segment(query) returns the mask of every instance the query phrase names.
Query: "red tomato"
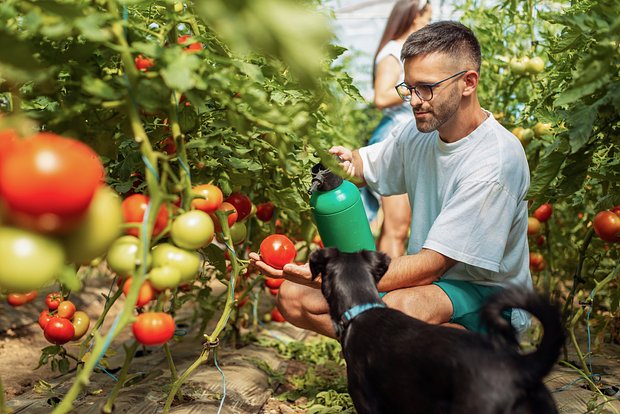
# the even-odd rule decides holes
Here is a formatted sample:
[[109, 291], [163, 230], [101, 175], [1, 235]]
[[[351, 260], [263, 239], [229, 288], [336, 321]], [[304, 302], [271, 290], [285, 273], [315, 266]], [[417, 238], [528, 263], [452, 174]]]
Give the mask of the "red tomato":
[[29, 139], [19, 141], [4, 158], [0, 166], [0, 196], [4, 201], [12, 220], [22, 226], [43, 232], [56, 233], [66, 233], [79, 224], [104, 176], [103, 166], [96, 153], [84, 143], [50, 133], [40, 133]]
[[45, 326], [44, 331], [44, 336], [49, 342], [57, 345], [61, 345], [66, 343], [73, 339], [75, 332], [74, 327], [69, 319], [62, 318], [57, 316], [55, 316], [50, 318], [50, 319]]
[[[232, 211], [227, 217], [228, 221], [228, 226], [230, 227], [237, 221], [238, 215], [237, 211], [233, 205], [227, 202], [223, 202], [217, 209], [217, 210], [225, 212]], [[219, 220], [215, 212], [209, 214], [213, 221], [216, 232], [221, 232], [222, 230]]]
[[193, 188], [194, 192], [202, 197], [198, 198], [192, 199], [191, 206], [196, 209], [201, 210], [207, 213], [211, 213], [219, 208], [223, 201], [223, 193], [217, 186], [210, 184], [202, 184], [204, 185], [199, 185]]
[[272, 321], [276, 322], [281, 323], [286, 321], [282, 314], [281, 313], [278, 309], [274, 307], [271, 312], [271, 317]]
[[[155, 291], [151, 283], [147, 279], [140, 287], [138, 298], [136, 303], [136, 307], [142, 307], [155, 298]], [[132, 278], [130, 277], [125, 280], [122, 287], [123, 293], [127, 296], [131, 287], [132, 283]]]
[[262, 259], [269, 265], [277, 269], [282, 269], [284, 265], [292, 262], [297, 254], [295, 247], [292, 241], [285, 236], [280, 234], [274, 234], [269, 236], [268, 236], [261, 242], [259, 251]]
[[598, 213], [593, 220], [593, 226], [596, 233], [602, 240], [612, 243], [620, 242], [620, 216], [612, 211], [606, 210]]
[[150, 58], [146, 58], [142, 55], [140, 54], [134, 59], [135, 65], [135, 67], [140, 71], [142, 71], [147, 72], [150, 67], [154, 66], [154, 60]]
[[7, 295], [7, 303], [12, 306], [15, 307], [21, 306], [31, 301], [32, 300], [29, 300], [28, 294], [22, 293], [11, 293]]
[[49, 312], [48, 310], [44, 310], [40, 312], [38, 320], [38, 323], [41, 328], [41, 329], [45, 329], [45, 327], [51, 318], [52, 317]]
[[57, 309], [59, 305], [63, 300], [61, 293], [57, 292], [52, 292], [46, 296], [45, 302], [48, 307], [48, 309], [53, 311]]
[[0, 164], [2, 164], [3, 157], [9, 154], [14, 146], [18, 143], [19, 139], [18, 135], [13, 129], [8, 129], [0, 131]]
[[269, 289], [270, 294], [274, 296], [277, 296], [279, 292], [279, 289]]
[[270, 202], [264, 202], [266, 203], [262, 203], [258, 204], [256, 214], [257, 219], [266, 222], [271, 220], [273, 216], [274, 212], [274, 205]]
[[[122, 203], [122, 210], [125, 223], [138, 223], [141, 228], [149, 202], [149, 197], [142, 194], [133, 194], [125, 199]], [[166, 206], [162, 205], [159, 210], [155, 222], [152, 235], [155, 236], [159, 235], [166, 227], [168, 222], [168, 212]], [[138, 237], [140, 233], [140, 228], [128, 228], [125, 233]]]
[[286, 279], [280, 278], [274, 278], [266, 277], [265, 280], [265, 286], [266, 286], [271, 289], [279, 289], [279, 288], [284, 281]]
[[538, 219], [541, 223], [544, 222], [548, 221], [552, 214], [553, 210], [552, 205], [549, 203], [545, 203], [540, 206], [534, 211], [533, 216]]
[[162, 151], [168, 155], [175, 155], [177, 152], [177, 147], [173, 137], [172, 136], [168, 136], [159, 143], [159, 147]]
[[75, 306], [71, 301], [67, 300], [61, 302], [58, 306], [56, 315], [63, 318], [70, 319], [72, 318], [76, 311], [76, 307]]
[[530, 268], [534, 271], [540, 271], [544, 270], [545, 266], [545, 262], [544, 257], [541, 253], [535, 252], [530, 252]]
[[132, 327], [133, 334], [137, 341], [144, 345], [161, 345], [165, 343], [173, 337], [175, 329], [175, 324], [171, 315], [163, 312], [146, 312], [137, 316], [137, 318]]
[[232, 204], [237, 211], [238, 216], [236, 221], [241, 221], [245, 218], [251, 213], [252, 207], [252, 203], [248, 196], [244, 194], [240, 193], [231, 193], [224, 201]]
[[178, 44], [183, 45], [188, 44], [188, 45], [184, 50], [189, 53], [195, 53], [201, 50], [202, 50], [202, 45], [198, 42], [194, 42], [190, 43], [190, 42], [192, 38], [190, 35], [183, 35], [178, 38]]

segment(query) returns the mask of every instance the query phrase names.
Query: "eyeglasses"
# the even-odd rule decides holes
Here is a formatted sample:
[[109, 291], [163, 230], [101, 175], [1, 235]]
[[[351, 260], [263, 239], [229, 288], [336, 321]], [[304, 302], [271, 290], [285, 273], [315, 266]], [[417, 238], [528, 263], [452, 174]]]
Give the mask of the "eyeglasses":
[[430, 101], [433, 97], [433, 90], [432, 88], [437, 86], [444, 82], [454, 78], [467, 72], [469, 72], [466, 69], [449, 77], [435, 83], [431, 84], [423, 84], [416, 86], [410, 86], [403, 82], [399, 84], [395, 87], [396, 91], [403, 101], [410, 102], [412, 98], [412, 90], [420, 100], [425, 101]]

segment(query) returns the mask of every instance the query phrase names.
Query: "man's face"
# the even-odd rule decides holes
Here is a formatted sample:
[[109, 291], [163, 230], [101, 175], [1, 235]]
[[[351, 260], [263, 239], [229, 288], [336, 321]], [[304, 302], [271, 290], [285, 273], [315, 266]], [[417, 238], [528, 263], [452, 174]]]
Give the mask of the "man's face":
[[[431, 88], [433, 98], [429, 101], [423, 101], [413, 92], [410, 104], [411, 104], [416, 121], [416, 125], [419, 131], [427, 133], [439, 129], [451, 119], [458, 110], [461, 102], [461, 91], [459, 87], [460, 75]], [[459, 72], [462, 68], [456, 66], [454, 62], [444, 54], [436, 53], [407, 59], [404, 64], [405, 76], [405, 84], [412, 86], [418, 86], [424, 84], [433, 84]]]

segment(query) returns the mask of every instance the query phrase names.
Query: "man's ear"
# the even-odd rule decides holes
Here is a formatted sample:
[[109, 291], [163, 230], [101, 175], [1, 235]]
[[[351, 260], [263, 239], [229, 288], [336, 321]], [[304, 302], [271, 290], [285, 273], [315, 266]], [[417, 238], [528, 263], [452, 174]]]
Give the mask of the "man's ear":
[[369, 264], [375, 283], [378, 283], [379, 281], [388, 269], [391, 259], [387, 254], [380, 252], [364, 250], [362, 253], [366, 260]]
[[320, 274], [324, 274], [327, 264], [330, 258], [336, 257], [339, 253], [337, 249], [333, 248], [328, 248], [326, 249], [320, 249], [313, 251], [310, 255], [309, 260], [309, 264], [312, 275], [312, 280], [315, 280]]
[[476, 90], [479, 82], [479, 77], [480, 75], [476, 72], [472, 70], [464, 74], [463, 78], [465, 82], [465, 88], [463, 92], [463, 96], [469, 96], [473, 94]]

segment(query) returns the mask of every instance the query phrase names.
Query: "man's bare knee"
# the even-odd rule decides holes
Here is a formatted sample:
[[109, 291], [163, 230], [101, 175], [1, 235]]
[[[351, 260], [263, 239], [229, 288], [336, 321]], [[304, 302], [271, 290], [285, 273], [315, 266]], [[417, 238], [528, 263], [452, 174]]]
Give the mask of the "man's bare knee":
[[441, 289], [434, 285], [430, 285], [393, 291], [388, 293], [383, 299], [387, 306], [401, 311], [410, 316], [428, 323], [435, 324], [442, 324], [450, 321], [452, 314], [452, 305], [449, 299]]

